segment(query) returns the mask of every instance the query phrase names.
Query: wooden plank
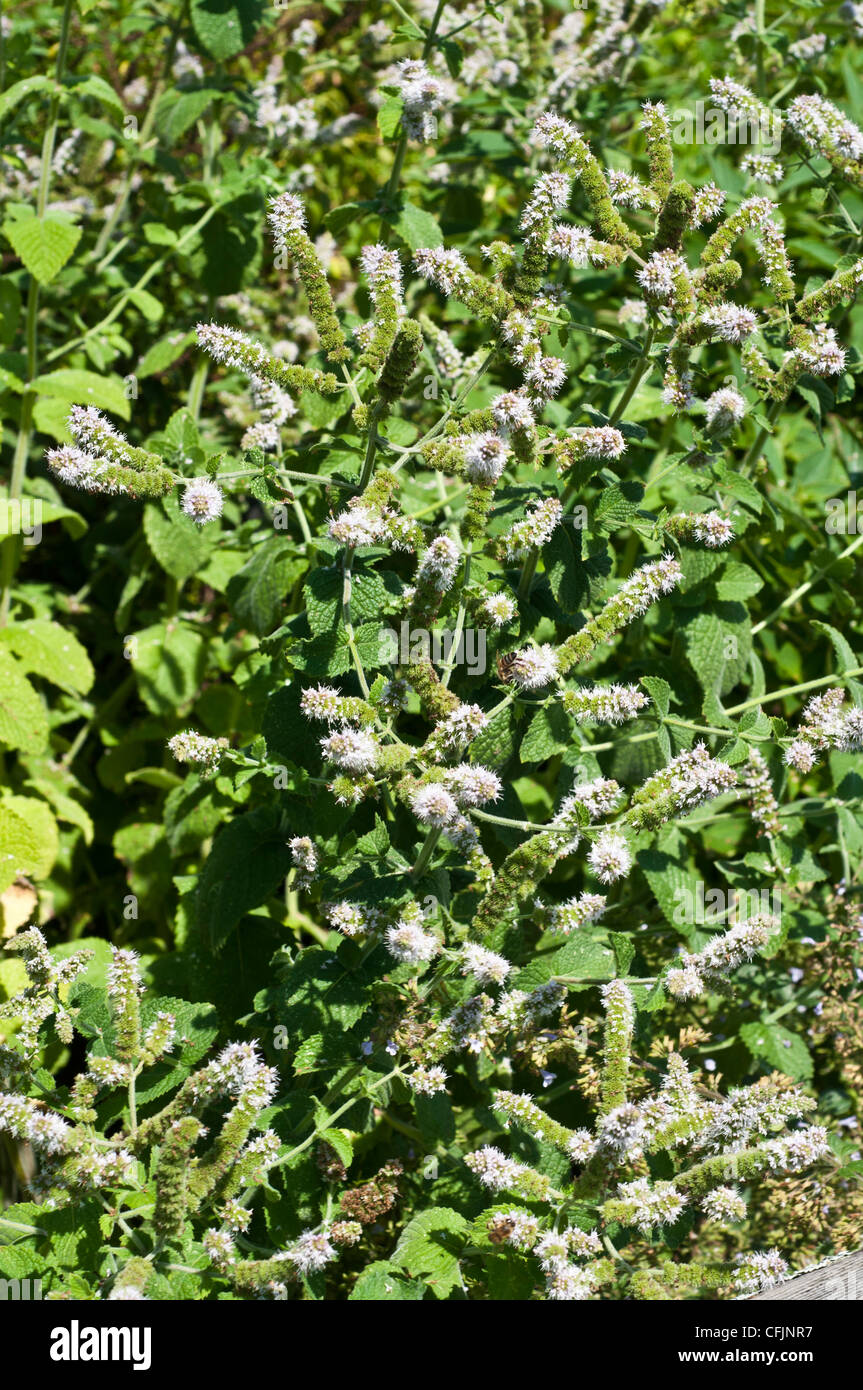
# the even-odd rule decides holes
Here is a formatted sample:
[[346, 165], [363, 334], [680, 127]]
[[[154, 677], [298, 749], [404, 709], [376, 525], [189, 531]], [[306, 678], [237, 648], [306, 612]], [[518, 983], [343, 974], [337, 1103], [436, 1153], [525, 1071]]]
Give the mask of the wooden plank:
[[752, 1296], [747, 1301], [863, 1301], [863, 1250], [830, 1258], [818, 1265], [799, 1272], [781, 1283]]

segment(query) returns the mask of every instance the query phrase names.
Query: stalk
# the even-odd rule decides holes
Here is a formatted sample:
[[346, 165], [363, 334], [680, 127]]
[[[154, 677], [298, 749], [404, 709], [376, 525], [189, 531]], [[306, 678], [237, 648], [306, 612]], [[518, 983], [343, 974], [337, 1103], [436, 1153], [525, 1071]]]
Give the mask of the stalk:
[[[27, 388], [22, 397], [21, 412], [10, 480], [9, 503], [20, 502], [23, 490], [32, 431], [32, 420], [35, 397], [32, 384], [38, 374], [38, 349], [37, 326], [39, 286], [35, 277], [31, 275], [28, 288], [25, 329], [27, 366]], [[64, 0], [55, 70], [56, 88], [50, 100], [47, 126], [43, 138], [36, 212], [40, 220], [44, 218], [49, 196], [54, 150], [61, 98], [61, 84], [66, 62], [72, 6], [72, 0]], [[10, 535], [0, 554], [0, 628], [8, 622], [12, 583], [16, 572], [20, 550], [19, 538]]]

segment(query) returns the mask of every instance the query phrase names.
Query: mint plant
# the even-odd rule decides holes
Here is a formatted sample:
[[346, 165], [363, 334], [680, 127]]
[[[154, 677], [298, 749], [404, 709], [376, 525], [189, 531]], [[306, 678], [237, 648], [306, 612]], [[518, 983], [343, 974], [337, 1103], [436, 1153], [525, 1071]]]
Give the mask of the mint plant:
[[[823, 944], [845, 962], [829, 1008], [847, 1018], [861, 978], [845, 920], [858, 921], [863, 668], [852, 644], [854, 540], [840, 548], [819, 533], [818, 498], [849, 481], [860, 320], [860, 127], [809, 79], [828, 43], [792, 41], [784, 18], [739, 18], [722, 78], [705, 74], [696, 99], [760, 137], [737, 165], [705, 160], [681, 141], [671, 51], [681, 6], [602, 4], [591, 19], [534, 3], [520, 7], [507, 45], [495, 7], [431, 5], [402, 20], [370, 93], [361, 56], [384, 42], [377, 14], [356, 18], [340, 71], [376, 107], [385, 178], [348, 120], [324, 180], [311, 58], [254, 86], [211, 87], [181, 19], [168, 54], [180, 95], [155, 97], [153, 124], [200, 133], [201, 183], [147, 195], [165, 208], [149, 244], [180, 248], [181, 325], [153, 389], [124, 412], [77, 389], [45, 454], [40, 486], [97, 530], [92, 583], [100, 604], [123, 573], [113, 657], [130, 672], [89, 711], [72, 698], [50, 727], [85, 719], [74, 738], [54, 735], [60, 768], [96, 798], [124, 879], [82, 946], [68, 895], [7, 943], [28, 974], [8, 973], [0, 1127], [33, 1157], [29, 1196], [0, 1219], [0, 1261], [78, 1298], [724, 1298], [757, 1291], [832, 1244], [804, 1223], [789, 1248], [781, 1195], [828, 1189], [845, 1212], [857, 1209], [856, 1071], [820, 1031]], [[6, 886], [30, 894], [41, 852], [32, 801], [92, 840], [98, 827], [41, 763], [0, 801], [13, 835]], [[42, 592], [24, 585], [0, 642], [29, 693], [13, 688], [14, 721], [48, 717], [29, 675], [58, 680]], [[206, 228], [192, 201], [242, 253], [239, 279], [194, 269]], [[86, 696], [93, 678], [86, 651], [70, 634], [63, 687]], [[102, 256], [135, 193], [132, 162], [96, 243]], [[193, 5], [192, 31], [217, 63], [230, 53]], [[83, 1244], [72, 1276], [62, 1245], [74, 1225]], [[188, 364], [186, 401], [164, 400]], [[312, 21], [296, 44], [307, 55], [321, 37]], [[31, 429], [22, 417], [18, 452], [28, 461]], [[242, 142], [260, 131], [270, 162]]]

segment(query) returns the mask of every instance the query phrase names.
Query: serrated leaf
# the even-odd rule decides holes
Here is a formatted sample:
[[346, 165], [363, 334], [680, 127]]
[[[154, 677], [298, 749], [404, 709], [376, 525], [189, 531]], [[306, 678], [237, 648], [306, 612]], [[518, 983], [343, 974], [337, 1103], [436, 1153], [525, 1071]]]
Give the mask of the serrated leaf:
[[94, 406], [128, 421], [131, 415], [131, 404], [121, 378], [77, 369], [60, 369], [35, 378], [31, 388], [40, 396], [53, 398], [71, 404]]
[[224, 61], [240, 53], [253, 38], [263, 19], [264, 7], [262, 0], [196, 0], [191, 9], [191, 21], [196, 34], [206, 51], [217, 61]]
[[20, 664], [7, 650], [0, 648], [0, 744], [29, 753], [41, 753], [48, 741], [48, 721], [45, 707], [38, 693], [27, 679]]
[[754, 1057], [766, 1061], [773, 1068], [798, 1081], [807, 1080], [812, 1077], [814, 1068], [813, 1059], [806, 1045], [800, 1037], [775, 1022], [767, 1023], [752, 1022], [741, 1025], [740, 1036]]
[[132, 663], [141, 697], [149, 710], [157, 714], [174, 713], [193, 699], [203, 681], [205, 669], [205, 639], [199, 631], [189, 623], [173, 619], [165, 623], [155, 624], [134, 634], [128, 639]]
[[385, 139], [390, 139], [395, 136], [399, 128], [404, 108], [404, 102], [402, 97], [394, 95], [388, 95], [378, 110], [377, 120], [378, 128]]
[[420, 1280], [413, 1281], [405, 1278], [397, 1266], [387, 1261], [374, 1261], [362, 1270], [349, 1296], [349, 1301], [422, 1301], [426, 1288]]
[[725, 600], [738, 600], [743, 601], [757, 593], [765, 586], [760, 576], [748, 565], [735, 561], [730, 561], [716, 581], [716, 591], [719, 598]]
[[201, 118], [213, 102], [221, 94], [215, 89], [200, 89], [192, 91], [179, 93], [170, 91], [163, 94], [156, 109], [155, 128], [161, 140], [168, 145], [173, 145]]
[[431, 213], [409, 202], [403, 202], [396, 213], [384, 214], [384, 218], [412, 252], [421, 248], [443, 246], [443, 236], [437, 220]]
[[47, 93], [56, 91], [56, 83], [50, 78], [43, 75], [35, 75], [20, 80], [10, 85], [0, 96], [0, 122], [20, 103], [36, 93]]
[[42, 799], [12, 795], [4, 797], [0, 803], [0, 878], [3, 892], [19, 874], [43, 880], [49, 875], [56, 859], [59, 845], [57, 823], [50, 808]]
[[205, 529], [181, 512], [175, 504], [159, 502], [146, 505], [144, 509], [143, 528], [150, 550], [162, 569], [181, 584], [205, 564], [212, 547], [212, 542]]
[[651, 699], [656, 712], [664, 718], [669, 712], [672, 689], [668, 682], [659, 677], [642, 677], [640, 682], [647, 692]]
[[3, 231], [25, 267], [40, 284], [47, 284], [56, 277], [73, 254], [83, 231], [70, 222], [56, 218], [46, 217], [41, 219], [35, 215], [29, 218], [4, 222]]
[[291, 867], [292, 861], [278, 813], [272, 806], [264, 806], [240, 816], [227, 825], [218, 836], [201, 872], [197, 898], [197, 918], [214, 946], [218, 949], [245, 914], [268, 899], [280, 885]]
[[454, 1288], [462, 1286], [459, 1255], [464, 1246], [469, 1225], [465, 1218], [451, 1208], [433, 1207], [417, 1214], [404, 1229], [392, 1258], [392, 1263], [402, 1267], [411, 1275], [421, 1276], [439, 1299], [445, 1299]]
[[297, 556], [295, 546], [285, 538], [271, 537], [256, 548], [247, 562], [229, 581], [227, 595], [235, 621], [250, 628], [256, 635], [263, 636], [272, 631], [277, 625], [290, 589], [298, 576], [305, 570], [306, 562]]
[[535, 713], [520, 746], [519, 755], [522, 762], [540, 762], [566, 749], [572, 744], [572, 732], [569, 718], [560, 704], [556, 703], [540, 709]]
[[619, 976], [625, 976], [629, 973], [630, 967], [635, 956], [635, 947], [630, 937], [620, 932], [610, 932], [609, 937], [612, 947]]
[[705, 693], [725, 695], [746, 677], [752, 645], [750, 625], [746, 611], [741, 604], [728, 604], [724, 607], [731, 612], [724, 618], [715, 612], [699, 611], [680, 630], [689, 663]]
[[513, 755], [516, 748], [518, 728], [518, 720], [515, 710], [510, 706], [496, 714], [473, 741], [470, 750], [471, 760], [493, 769], [499, 769], [505, 766]]
[[33, 619], [14, 623], [0, 631], [0, 644], [13, 652], [18, 658], [22, 670], [29, 674], [36, 674], [69, 691], [84, 694], [90, 690], [94, 679], [94, 670], [85, 649], [72, 632], [53, 621], [45, 619]]

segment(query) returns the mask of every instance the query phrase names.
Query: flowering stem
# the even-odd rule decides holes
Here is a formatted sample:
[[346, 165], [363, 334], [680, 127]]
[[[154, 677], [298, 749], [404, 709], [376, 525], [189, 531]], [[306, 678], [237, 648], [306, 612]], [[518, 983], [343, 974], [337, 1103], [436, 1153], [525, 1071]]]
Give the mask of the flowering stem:
[[358, 486], [359, 492], [363, 492], [368, 485], [372, 475], [378, 440], [376, 429], [376, 424], [385, 409], [383, 402], [378, 402], [372, 409], [370, 413], [368, 442], [362, 470]]
[[130, 1132], [130, 1138], [134, 1140], [137, 1130], [136, 1081], [137, 1073], [137, 1069], [131, 1069], [129, 1078], [128, 1089], [129, 1122]]
[[635, 1272], [634, 1267], [627, 1262], [619, 1253], [610, 1238], [607, 1234], [603, 1234], [601, 1238], [604, 1247], [614, 1260], [626, 1269], [630, 1274]]
[[187, 408], [193, 420], [198, 421], [210, 364], [210, 358], [202, 357], [195, 370], [189, 388], [187, 402]]
[[791, 695], [800, 693], [826, 685], [837, 683], [863, 675], [863, 666], [840, 673], [836, 673], [812, 680], [808, 682], [782, 688], [776, 691], [752, 698], [725, 711], [730, 715], [744, 712], [748, 709]]
[[360, 655], [355, 643], [355, 635], [350, 612], [350, 605], [352, 589], [352, 564], [355, 551], [355, 547], [350, 546], [345, 551], [343, 565], [342, 618], [343, 624], [361, 688], [365, 697], [369, 696], [369, 689]]
[[766, 39], [765, 14], [765, 0], [755, 0], [756, 55], [757, 73], [757, 87], [758, 95], [763, 102], [765, 98], [766, 90], [764, 64], [764, 50]]
[[471, 808], [469, 814], [489, 823], [527, 831], [532, 834], [540, 833], [552, 827], [499, 816], [481, 810], [477, 808]]

